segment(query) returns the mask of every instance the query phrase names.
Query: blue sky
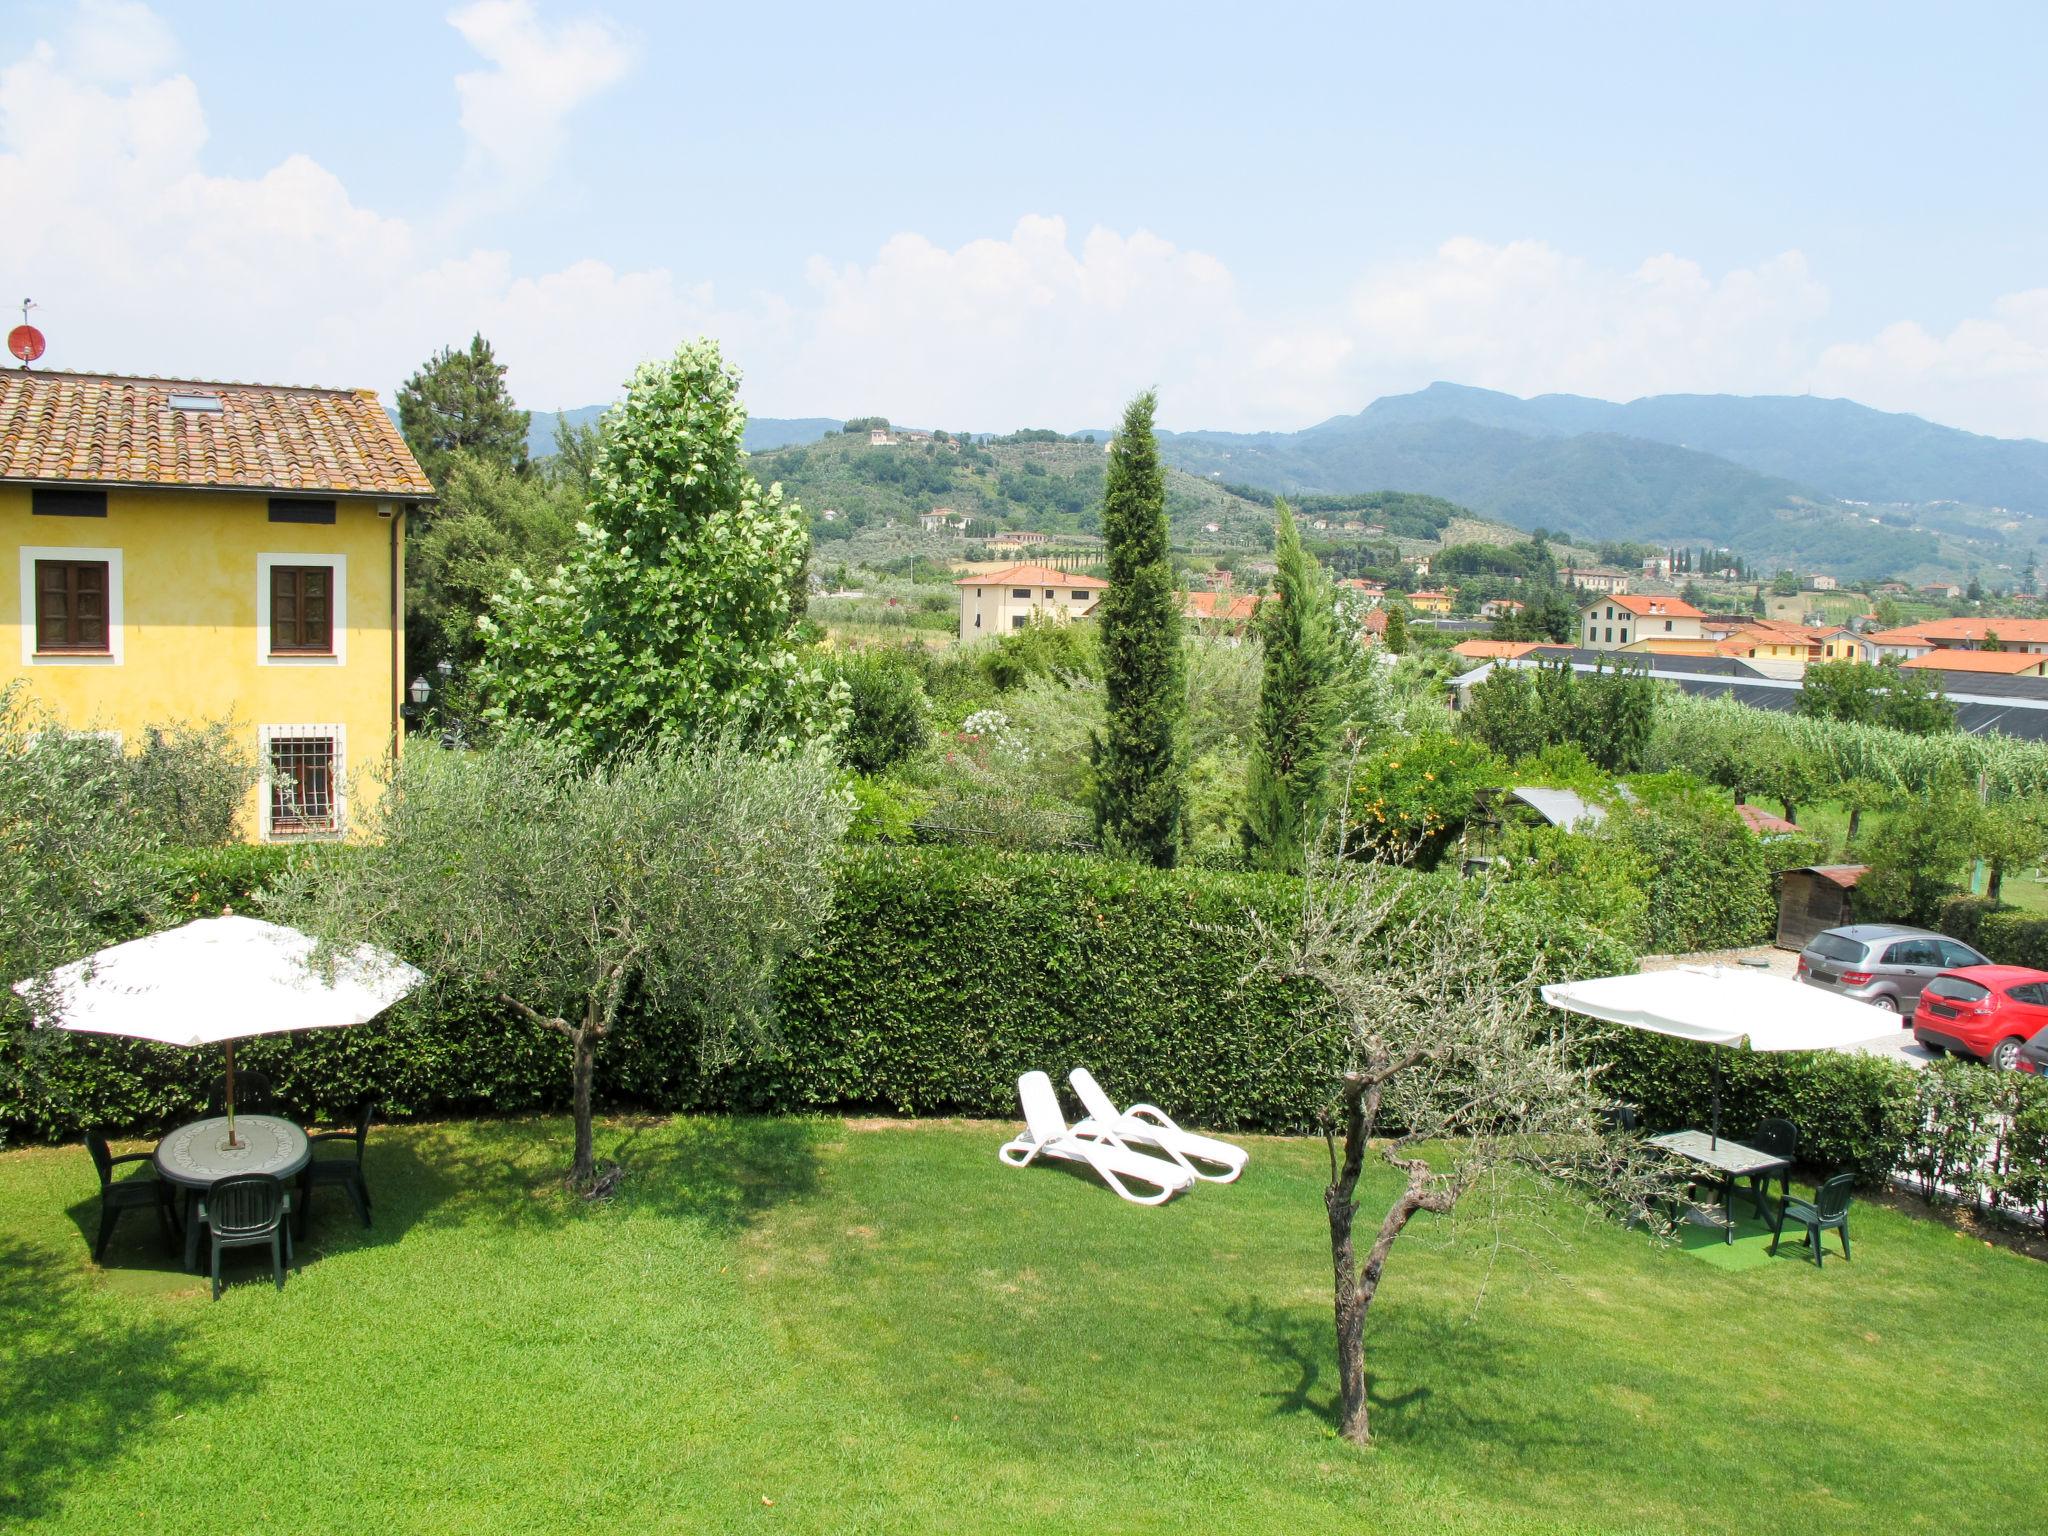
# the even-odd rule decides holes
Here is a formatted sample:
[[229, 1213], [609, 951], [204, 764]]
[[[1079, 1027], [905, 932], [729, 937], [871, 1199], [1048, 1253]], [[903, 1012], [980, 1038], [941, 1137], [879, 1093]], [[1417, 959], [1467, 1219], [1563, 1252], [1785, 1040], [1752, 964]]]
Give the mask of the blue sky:
[[1440, 377], [1527, 393], [1556, 388], [1619, 397], [1675, 389], [1837, 393], [1991, 433], [2048, 437], [2048, 112], [2034, 78], [2048, 45], [2043, 7], [1774, 6], [1042, 6], [987, 21], [960, 7], [715, 7], [525, 0], [333, 6], [14, 2], [0, 17], [0, 199], [42, 213], [1, 246], [0, 269], [40, 302], [53, 365], [393, 386], [429, 349], [481, 327], [499, 346], [523, 403], [542, 408], [610, 398], [631, 366], [702, 330], [722, 337], [762, 415], [870, 413], [951, 426], [1101, 425], [1132, 390], [1157, 383], [1168, 425], [1293, 428]]

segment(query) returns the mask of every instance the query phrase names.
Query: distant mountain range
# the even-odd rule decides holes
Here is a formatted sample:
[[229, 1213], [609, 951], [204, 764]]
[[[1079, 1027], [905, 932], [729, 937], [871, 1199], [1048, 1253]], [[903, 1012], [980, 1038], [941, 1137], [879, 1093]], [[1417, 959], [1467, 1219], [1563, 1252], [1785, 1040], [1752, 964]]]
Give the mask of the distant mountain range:
[[[821, 418], [778, 419], [774, 418], [751, 418], [746, 429], [744, 446], [748, 452], [763, 452], [794, 444], [814, 442], [829, 433], [838, 431], [843, 424], [840, 420]], [[529, 432], [529, 454], [534, 457], [544, 457], [554, 452], [558, 418], [569, 427], [584, 426], [599, 419], [608, 406], [594, 405], [558, 412], [531, 412]]]
[[[1584, 538], [1727, 545], [1755, 562], [1826, 571], [1846, 580], [2020, 569], [2048, 535], [2048, 442], [1989, 438], [1845, 401], [1801, 396], [1662, 395], [1621, 403], [1569, 395], [1517, 396], [1439, 382], [1294, 433], [1162, 432], [1162, 454], [1170, 464], [1213, 482], [1300, 495], [1396, 490], [1442, 497], [1523, 529], [1542, 527]], [[747, 431], [750, 452], [814, 442], [840, 425], [837, 420], [756, 418]], [[535, 414], [534, 452], [551, 450], [555, 417]], [[578, 424], [600, 413], [591, 407], [564, 414]]]

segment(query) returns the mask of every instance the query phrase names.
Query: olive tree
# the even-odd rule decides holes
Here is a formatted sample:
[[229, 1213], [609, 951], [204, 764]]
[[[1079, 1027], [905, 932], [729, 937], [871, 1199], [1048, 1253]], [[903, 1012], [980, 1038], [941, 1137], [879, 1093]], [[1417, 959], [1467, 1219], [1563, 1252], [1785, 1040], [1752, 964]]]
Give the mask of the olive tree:
[[830, 914], [831, 858], [851, 815], [836, 766], [822, 747], [763, 754], [737, 738], [635, 749], [594, 765], [565, 741], [512, 731], [489, 749], [465, 752], [415, 746], [403, 756], [371, 820], [369, 843], [299, 871], [277, 899], [289, 918], [334, 941], [380, 943], [430, 974], [492, 993], [512, 1014], [562, 1035], [569, 1048], [575, 1142], [570, 1182], [586, 1189], [596, 1177], [592, 1140], [593, 1086], [600, 1050], [636, 1018], [631, 1002], [695, 1017], [702, 1063], [715, 1064], [772, 1036], [772, 982], [781, 961], [811, 944]]
[[[1604, 1134], [1597, 1074], [1572, 1022], [1541, 1007], [1534, 988], [1545, 972], [1512, 933], [1559, 929], [1549, 918], [1496, 913], [1516, 887], [1417, 876], [1382, 865], [1345, 860], [1311, 844], [1299, 911], [1283, 928], [1253, 916], [1265, 969], [1303, 983], [1302, 1036], [1335, 1035], [1338, 1051], [1302, 1051], [1303, 1059], [1338, 1059], [1323, 1120], [1331, 1173], [1324, 1194], [1333, 1266], [1341, 1435], [1359, 1445], [1369, 1440], [1365, 1326], [1386, 1265], [1399, 1239], [1420, 1213], [1446, 1214], [1475, 1194], [1496, 1214], [1561, 1187], [1608, 1208], [1646, 1214], [1658, 1206], [1666, 1177], [1640, 1143]], [[1399, 1176], [1395, 1192], [1360, 1246], [1358, 1227], [1367, 1160], [1374, 1155]]]
[[15, 1000], [6, 985], [72, 959], [102, 943], [108, 917], [142, 908], [153, 891], [145, 856], [163, 840], [156, 820], [132, 814], [122, 760], [97, 737], [64, 732], [18, 681], [0, 687], [0, 1011], [12, 1009]]

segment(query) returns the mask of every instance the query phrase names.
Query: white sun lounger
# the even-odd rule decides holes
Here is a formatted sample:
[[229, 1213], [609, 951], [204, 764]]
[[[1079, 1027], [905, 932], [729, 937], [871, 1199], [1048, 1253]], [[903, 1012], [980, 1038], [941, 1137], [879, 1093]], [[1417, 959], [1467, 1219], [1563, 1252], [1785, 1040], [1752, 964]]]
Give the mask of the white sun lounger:
[[[1074, 1127], [1074, 1134], [1085, 1138], [1105, 1133], [1126, 1144], [1158, 1148], [1191, 1177], [1217, 1182], [1232, 1182], [1243, 1172], [1249, 1156], [1243, 1148], [1221, 1140], [1182, 1130], [1169, 1116], [1151, 1104], [1137, 1104], [1121, 1112], [1085, 1067], [1072, 1070], [1069, 1080], [1086, 1110], [1086, 1118]], [[1223, 1171], [1211, 1172], [1198, 1165], [1209, 1165]]]
[[[1067, 1127], [1048, 1074], [1034, 1070], [1019, 1078], [1018, 1089], [1027, 1127], [1025, 1132], [999, 1149], [999, 1157], [1010, 1166], [1022, 1168], [1041, 1156], [1086, 1164], [1122, 1199], [1142, 1205], [1158, 1205], [1192, 1186], [1195, 1178], [1184, 1166], [1129, 1149], [1114, 1135], [1079, 1136]], [[1148, 1185], [1158, 1191], [1154, 1194], [1135, 1194], [1128, 1184]]]

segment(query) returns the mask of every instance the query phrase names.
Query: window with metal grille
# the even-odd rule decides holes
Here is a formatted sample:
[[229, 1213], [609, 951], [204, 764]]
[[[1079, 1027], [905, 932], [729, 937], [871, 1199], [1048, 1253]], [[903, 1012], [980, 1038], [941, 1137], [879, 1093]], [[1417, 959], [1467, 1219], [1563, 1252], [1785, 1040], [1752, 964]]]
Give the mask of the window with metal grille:
[[328, 653], [332, 652], [332, 566], [272, 566], [270, 600], [271, 609], [270, 642], [271, 652]]
[[36, 648], [40, 652], [74, 652], [97, 653], [108, 651], [108, 563], [103, 561], [37, 560], [35, 569]]
[[331, 736], [274, 736], [267, 741], [270, 771], [270, 832], [274, 837], [329, 833], [339, 830], [336, 742]]

